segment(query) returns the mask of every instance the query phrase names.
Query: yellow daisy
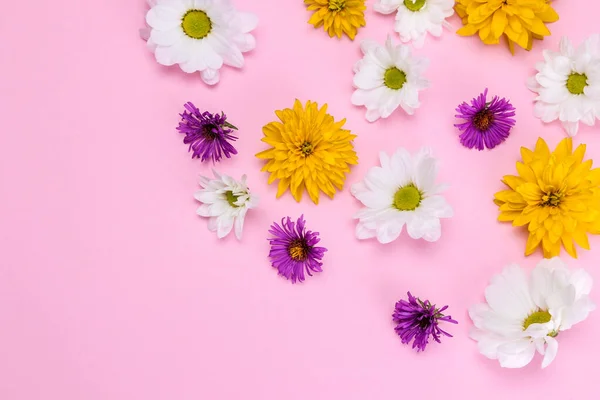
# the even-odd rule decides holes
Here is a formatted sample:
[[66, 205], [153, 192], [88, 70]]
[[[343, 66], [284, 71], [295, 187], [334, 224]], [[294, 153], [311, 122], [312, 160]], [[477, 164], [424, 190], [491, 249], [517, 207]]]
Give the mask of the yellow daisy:
[[331, 38], [335, 35], [341, 39], [343, 32], [353, 41], [359, 27], [365, 26], [364, 12], [366, 9], [365, 0], [304, 0], [305, 5], [307, 5], [309, 10], [314, 12], [308, 22], [318, 29], [322, 25]]
[[559, 17], [550, 4], [550, 0], [457, 0], [455, 7], [457, 14], [461, 17], [464, 26], [456, 32], [462, 36], [470, 36], [477, 33], [482, 41], [486, 44], [498, 44], [501, 36], [506, 35], [510, 50], [514, 53], [514, 43], [527, 50], [531, 50], [533, 43], [533, 39], [540, 39], [551, 34], [545, 23], [558, 21]]
[[342, 128], [346, 120], [335, 122], [333, 117], [327, 113], [327, 104], [320, 108], [316, 102], [308, 101], [304, 108], [300, 101], [296, 100], [292, 109], [287, 108], [275, 112], [281, 122], [272, 122], [263, 127], [264, 136], [262, 140], [273, 148], [257, 153], [257, 157], [268, 161], [262, 170], [270, 173], [269, 184], [279, 179], [277, 197], [279, 197], [289, 189], [296, 201], [300, 201], [305, 188], [314, 203], [318, 204], [320, 190], [333, 199], [336, 189], [343, 190], [345, 176], [350, 170], [349, 165], [356, 165], [358, 160], [351, 141], [357, 136]]
[[544, 257], [549, 258], [559, 255], [562, 245], [571, 257], [577, 257], [574, 243], [585, 249], [589, 249], [587, 234], [600, 234], [600, 168], [592, 169], [592, 160], [583, 161], [586, 147], [583, 143], [573, 151], [571, 138], [563, 139], [554, 151], [550, 151], [545, 141], [539, 138], [534, 151], [521, 147], [521, 154], [523, 161], [516, 164], [518, 176], [507, 175], [502, 181], [510, 188], [496, 193], [494, 202], [499, 206], [500, 212], [499, 220], [512, 222], [513, 226], [527, 226], [529, 234], [524, 255], [530, 255], [541, 245]]

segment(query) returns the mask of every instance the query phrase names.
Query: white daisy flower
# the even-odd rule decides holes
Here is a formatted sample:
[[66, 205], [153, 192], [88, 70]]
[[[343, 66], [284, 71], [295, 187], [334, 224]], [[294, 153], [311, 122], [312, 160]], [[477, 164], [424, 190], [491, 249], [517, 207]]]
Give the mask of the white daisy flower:
[[485, 291], [486, 304], [478, 304], [470, 308], [469, 314], [475, 325], [470, 336], [478, 342], [479, 352], [491, 359], [497, 359], [502, 367], [511, 368], [520, 368], [532, 361], [536, 351], [543, 355], [542, 368], [548, 366], [555, 358], [558, 348], [557, 336], [561, 332], [586, 319], [590, 311], [594, 310], [595, 306], [588, 296], [592, 287], [592, 278], [586, 271], [580, 270], [571, 271], [559, 258], [541, 260], [528, 278], [523, 270], [517, 265], [511, 265], [505, 268], [501, 274], [494, 276]]
[[364, 57], [354, 65], [355, 74], [353, 82], [356, 89], [351, 98], [352, 104], [367, 107], [366, 119], [371, 122], [375, 121], [380, 118], [387, 118], [400, 106], [411, 116], [420, 105], [418, 92], [429, 86], [429, 81], [420, 76], [429, 64], [429, 60], [424, 58], [420, 59], [411, 57], [411, 52], [409, 47], [402, 45], [394, 46], [389, 35], [384, 47], [371, 40], [365, 40], [360, 44]]
[[203, 203], [197, 210], [198, 215], [209, 218], [208, 225], [209, 230], [217, 233], [218, 238], [220, 239], [228, 235], [235, 225], [235, 235], [241, 241], [244, 219], [248, 210], [254, 208], [258, 205], [258, 197], [251, 194], [246, 182], [246, 175], [242, 176], [241, 181], [237, 181], [230, 177], [213, 170], [216, 179], [211, 179], [201, 176], [200, 179], [201, 190], [197, 191], [194, 196], [197, 200]]
[[543, 54], [545, 61], [535, 65], [538, 73], [529, 79], [527, 84], [530, 89], [538, 94], [535, 100], [534, 115], [544, 122], [551, 122], [557, 119], [561, 121], [568, 135], [573, 136], [577, 134], [580, 122], [590, 126], [595, 124], [596, 119], [600, 119], [600, 35], [596, 34], [588, 38], [579, 48], [575, 49], [569, 39], [565, 37], [560, 40], [559, 52], [544, 50]]
[[359, 220], [356, 230], [357, 239], [367, 239], [376, 237], [381, 244], [389, 243], [398, 238], [405, 224], [409, 236], [414, 239], [422, 238], [431, 242], [437, 241], [441, 235], [440, 218], [451, 218], [454, 212], [440, 193], [445, 189], [445, 185], [436, 185], [435, 181], [438, 173], [438, 161], [432, 157], [429, 148], [423, 148], [412, 157], [405, 148], [400, 148], [390, 157], [384, 152], [380, 153], [381, 167], [374, 167], [369, 170], [364, 181], [353, 185], [351, 189], [352, 194], [366, 206], [353, 217]]
[[445, 20], [454, 14], [454, 0], [378, 0], [373, 7], [375, 11], [385, 14], [390, 14], [396, 11], [396, 17], [395, 30], [400, 36], [401, 41], [404, 43], [412, 42], [415, 47], [422, 47], [425, 39], [428, 33], [436, 37], [440, 37], [444, 27], [451, 28], [450, 24]]
[[243, 52], [251, 51], [255, 46], [255, 40], [250, 32], [256, 28], [258, 20], [254, 14], [236, 11], [230, 0], [148, 0], [150, 8], [146, 16], [146, 21], [149, 27], [141, 30], [142, 37], [147, 40], [148, 48], [153, 52], [158, 63], [167, 66], [178, 64], [182, 70], [188, 73], [200, 72], [204, 82], [210, 85], [216, 84], [220, 78], [219, 70], [224, 64], [239, 68], [244, 64]]

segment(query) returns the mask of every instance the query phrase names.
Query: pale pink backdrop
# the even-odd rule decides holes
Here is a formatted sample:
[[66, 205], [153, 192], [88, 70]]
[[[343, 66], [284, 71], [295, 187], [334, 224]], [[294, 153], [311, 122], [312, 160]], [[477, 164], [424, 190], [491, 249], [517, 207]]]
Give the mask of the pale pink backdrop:
[[[412, 118], [399, 113], [371, 125], [364, 118], [364, 109], [351, 106], [352, 65], [360, 56], [359, 41], [369, 37], [382, 42], [393, 27], [393, 17], [377, 15], [368, 0], [367, 24], [354, 41], [332, 39], [307, 24], [309, 14], [300, 0], [235, 0], [238, 8], [258, 14], [257, 49], [247, 56], [244, 70], [223, 69], [221, 84], [208, 89], [198, 76], [158, 65], [137, 35], [147, 10], [144, 0], [5, 1], [0, 16], [0, 400], [14, 400], [357, 399], [445, 398], [460, 399], [597, 399], [598, 388], [597, 361], [600, 350], [600, 311], [559, 338], [559, 353], [553, 365], [541, 371], [539, 355], [525, 370], [505, 370], [480, 355], [469, 337], [468, 305], [480, 301], [489, 278], [506, 264], [515, 261], [531, 269], [542, 255], [523, 258], [525, 238], [509, 225], [496, 222], [497, 208], [491, 201], [503, 175], [514, 173], [520, 146], [532, 146], [541, 135], [553, 146], [565, 135], [558, 123], [546, 126], [532, 116], [532, 94], [524, 86], [544, 48], [556, 48], [563, 33], [579, 42], [597, 30], [599, 6], [592, 0], [554, 2], [561, 19], [550, 26], [554, 36], [512, 57], [504, 47], [485, 47], [475, 38], [461, 38], [447, 31], [440, 40], [428, 39], [418, 54], [432, 59], [427, 74], [433, 85], [422, 94], [422, 106]], [[377, 162], [377, 152], [403, 146], [413, 150], [429, 144], [443, 163], [439, 179], [452, 185], [446, 196], [455, 209], [455, 218], [444, 222], [442, 239], [435, 245], [403, 237], [391, 245], [356, 241], [351, 216], [359, 207], [347, 188]], [[298, 204], [288, 195], [278, 200], [254, 154], [263, 149], [261, 127], [275, 118], [273, 110], [291, 106], [295, 98], [329, 103], [329, 110], [358, 136], [355, 143], [361, 163], [349, 174], [346, 190], [316, 206], [306, 200]], [[251, 188], [262, 197], [261, 207], [249, 214], [242, 243], [231, 237], [219, 242], [195, 213], [198, 174], [208, 174], [211, 167], [191, 158], [174, 128], [186, 100], [212, 111], [224, 110], [240, 130], [239, 155], [218, 165], [220, 171], [237, 176], [247, 172]], [[296, 286], [278, 276], [268, 263], [267, 228], [273, 220], [303, 213], [328, 250], [323, 272]], [[485, 89], [510, 98], [518, 111], [518, 124], [507, 142], [491, 152], [470, 151], [460, 146], [454, 126], [454, 106]], [[461, 324], [447, 327], [454, 336], [418, 355], [396, 337], [391, 319], [394, 302], [408, 291], [450, 306], [449, 312]], [[573, 267], [585, 267], [600, 281], [600, 239], [591, 238], [592, 252], [581, 251], [579, 260], [567, 259]], [[588, 155], [600, 161], [600, 128], [582, 128], [574, 143], [588, 143]], [[600, 303], [600, 286], [591, 296]]]

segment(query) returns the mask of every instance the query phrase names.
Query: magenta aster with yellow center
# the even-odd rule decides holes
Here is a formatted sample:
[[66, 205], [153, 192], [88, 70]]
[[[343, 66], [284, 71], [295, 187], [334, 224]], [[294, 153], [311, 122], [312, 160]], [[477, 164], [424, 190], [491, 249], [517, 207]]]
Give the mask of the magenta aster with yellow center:
[[177, 128], [180, 133], [185, 134], [184, 144], [189, 144], [189, 151], [192, 151], [192, 158], [199, 158], [203, 162], [207, 160], [211, 160], [215, 163], [220, 161], [223, 156], [229, 158], [233, 155], [237, 154], [237, 150], [230, 142], [237, 140], [236, 136], [232, 135], [233, 130], [237, 130], [237, 128], [228, 122], [224, 113], [214, 115], [209, 112], [201, 112], [193, 103], [189, 102], [185, 104], [185, 110], [181, 115], [181, 120]]
[[435, 342], [441, 343], [441, 335], [451, 337], [453, 336], [439, 327], [439, 322], [443, 321], [455, 324], [459, 323], [450, 317], [441, 313], [446, 310], [448, 306], [438, 308], [428, 300], [423, 301], [408, 292], [408, 301], [401, 299], [396, 303], [393, 315], [393, 319], [396, 324], [395, 331], [401, 339], [403, 344], [407, 344], [413, 341], [412, 348], [418, 352], [425, 350], [431, 336]]
[[472, 100], [470, 105], [464, 102], [455, 109], [459, 113], [455, 116], [466, 121], [454, 125], [461, 131], [460, 140], [461, 144], [469, 149], [476, 148], [481, 151], [485, 148], [492, 149], [507, 139], [510, 133], [511, 128], [515, 125], [515, 109], [507, 99], [494, 96], [490, 102], [486, 100], [488, 89], [486, 88], [484, 92]]
[[269, 239], [271, 246], [269, 257], [273, 267], [278, 269], [279, 274], [294, 283], [297, 281], [302, 282], [305, 280], [305, 271], [311, 277], [313, 272], [322, 272], [322, 259], [327, 248], [315, 246], [320, 242], [319, 233], [306, 230], [303, 214], [295, 223], [289, 217], [282, 219], [281, 224], [273, 223], [269, 231], [274, 237]]

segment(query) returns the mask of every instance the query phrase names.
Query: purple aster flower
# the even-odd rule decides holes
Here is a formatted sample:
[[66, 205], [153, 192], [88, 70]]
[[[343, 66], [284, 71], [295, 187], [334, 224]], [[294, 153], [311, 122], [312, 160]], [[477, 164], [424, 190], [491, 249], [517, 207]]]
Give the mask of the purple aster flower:
[[425, 350], [431, 335], [436, 342], [441, 343], [440, 339], [441, 335], [451, 337], [453, 336], [441, 329], [438, 325], [440, 321], [444, 321], [456, 324], [458, 323], [449, 316], [445, 316], [441, 313], [449, 307], [447, 306], [438, 309], [427, 300], [424, 302], [408, 293], [409, 301], [401, 300], [396, 303], [393, 315], [393, 320], [397, 323], [395, 330], [402, 340], [402, 343], [407, 344], [414, 339], [412, 347], [418, 352]]
[[239, 138], [230, 134], [237, 128], [226, 121], [226, 115], [223, 113], [214, 115], [208, 112], [201, 112], [193, 103], [189, 102], [184, 105], [186, 110], [180, 115], [182, 119], [177, 129], [181, 133], [185, 134], [184, 143], [190, 145], [189, 151], [193, 151], [192, 158], [200, 158], [202, 162], [212, 158], [213, 163], [221, 160], [222, 156], [230, 158], [232, 154], [237, 154], [237, 151], [229, 141], [234, 141]]
[[310, 276], [312, 276], [311, 272], [322, 272], [322, 259], [327, 249], [323, 247], [315, 247], [320, 240], [318, 232], [306, 231], [304, 218], [302, 214], [295, 224], [289, 217], [282, 219], [281, 224], [273, 223], [269, 232], [275, 237], [269, 239], [271, 246], [269, 257], [273, 267], [278, 269], [279, 275], [283, 276], [287, 279], [291, 279], [293, 283], [305, 281], [304, 270]]
[[488, 149], [492, 149], [506, 140], [509, 135], [511, 129], [515, 124], [515, 109], [509, 101], [504, 98], [500, 99], [498, 96], [494, 96], [490, 103], [486, 101], [488, 89], [486, 88], [484, 92], [472, 100], [470, 106], [465, 102], [458, 106], [456, 110], [459, 114], [455, 116], [467, 121], [455, 125], [462, 132], [460, 136], [460, 141], [463, 146], [471, 149], [475, 147], [479, 150], [483, 150], [485, 145]]

